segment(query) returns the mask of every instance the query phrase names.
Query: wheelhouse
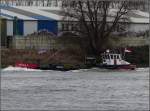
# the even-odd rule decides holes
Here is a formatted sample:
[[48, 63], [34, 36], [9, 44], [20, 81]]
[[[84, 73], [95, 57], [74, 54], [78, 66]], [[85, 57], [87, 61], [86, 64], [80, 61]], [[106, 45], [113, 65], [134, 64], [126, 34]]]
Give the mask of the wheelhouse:
[[103, 60], [110, 59], [108, 60], [115, 59], [120, 59], [121, 61], [122, 58], [120, 54], [113, 54], [108, 53], [100, 55], [102, 56], [102, 60]]
[[122, 59], [122, 55], [120, 54], [112, 53], [106, 52], [101, 55], [102, 60], [102, 64], [105, 65], [121, 65], [130, 64], [130, 63]]

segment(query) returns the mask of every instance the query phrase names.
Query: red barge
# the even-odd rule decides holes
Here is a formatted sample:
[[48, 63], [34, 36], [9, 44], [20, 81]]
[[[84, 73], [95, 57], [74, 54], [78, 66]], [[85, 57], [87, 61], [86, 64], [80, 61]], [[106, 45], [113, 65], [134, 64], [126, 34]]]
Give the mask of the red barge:
[[39, 67], [39, 65], [38, 64], [28, 63], [20, 62], [16, 62], [15, 67], [27, 68], [32, 69], [38, 69]]

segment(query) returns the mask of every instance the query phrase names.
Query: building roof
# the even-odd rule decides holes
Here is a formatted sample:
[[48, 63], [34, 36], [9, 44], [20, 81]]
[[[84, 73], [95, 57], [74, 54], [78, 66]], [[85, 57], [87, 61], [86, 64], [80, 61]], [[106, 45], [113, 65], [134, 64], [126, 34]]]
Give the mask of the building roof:
[[37, 7], [21, 6], [0, 6], [1, 10], [0, 12], [0, 16], [4, 17], [2, 18], [10, 19], [8, 20], [14, 19], [15, 15], [16, 16], [20, 19], [25, 20], [60, 20], [62, 19], [62, 15], [61, 17], [60, 15], [45, 11], [46, 10], [56, 10], [57, 12], [58, 8], [41, 7]]
[[[4, 6], [0, 5], [1, 10], [0, 12], [0, 16], [7, 19], [12, 20], [13, 20], [16, 15], [19, 19], [26, 20], [55, 20], [60, 21], [58, 20], [63, 20], [63, 16], [61, 8], [57, 7], [50, 7], [34, 6]], [[129, 13], [128, 14], [130, 22], [135, 23], [150, 23], [149, 20], [149, 13], [147, 12], [143, 12], [139, 10], [133, 10]], [[116, 9], [111, 9], [110, 12], [112, 14], [114, 14], [116, 11]], [[107, 20], [110, 21], [112, 20]]]

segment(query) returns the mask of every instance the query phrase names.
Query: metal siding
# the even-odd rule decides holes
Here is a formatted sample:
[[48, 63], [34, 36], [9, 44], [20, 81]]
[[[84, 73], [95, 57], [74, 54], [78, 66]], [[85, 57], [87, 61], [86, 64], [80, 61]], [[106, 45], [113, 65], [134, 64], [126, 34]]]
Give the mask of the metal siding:
[[31, 17], [38, 20], [50, 20], [51, 18], [40, 15], [38, 16], [29, 16]]
[[0, 12], [0, 15], [8, 18], [13, 19], [14, 17], [10, 15], [3, 13]]
[[19, 20], [17, 21], [18, 33], [19, 35], [23, 35], [23, 30], [24, 26], [22, 25], [24, 25], [23, 20]]
[[35, 32], [37, 32], [37, 21], [24, 21], [24, 33], [25, 37], [27, 34], [31, 34]]
[[14, 19], [13, 22], [13, 35], [23, 35], [23, 27], [24, 29], [23, 25], [23, 23], [24, 25], [23, 20], [18, 19]]
[[149, 24], [130, 24], [128, 30], [132, 32], [144, 32], [148, 30], [149, 30]]
[[42, 30], [45, 29], [49, 31], [50, 32], [54, 32], [52, 33], [57, 34], [58, 29], [57, 22], [58, 21], [54, 21], [50, 20], [51, 21], [45, 20], [39, 20], [38, 23], [38, 30]]
[[7, 36], [13, 36], [13, 21], [7, 21]]

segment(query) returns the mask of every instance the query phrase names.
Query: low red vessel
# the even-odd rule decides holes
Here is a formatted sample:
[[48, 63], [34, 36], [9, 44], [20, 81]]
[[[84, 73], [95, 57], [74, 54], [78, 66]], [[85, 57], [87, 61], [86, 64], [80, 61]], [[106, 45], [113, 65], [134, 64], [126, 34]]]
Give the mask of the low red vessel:
[[20, 62], [16, 62], [15, 67], [27, 68], [34, 69], [38, 69], [39, 67], [39, 65], [38, 64], [28, 63]]
[[123, 65], [117, 66], [117, 69], [126, 69], [135, 70], [136, 69], [136, 65], [130, 64], [128, 65]]

